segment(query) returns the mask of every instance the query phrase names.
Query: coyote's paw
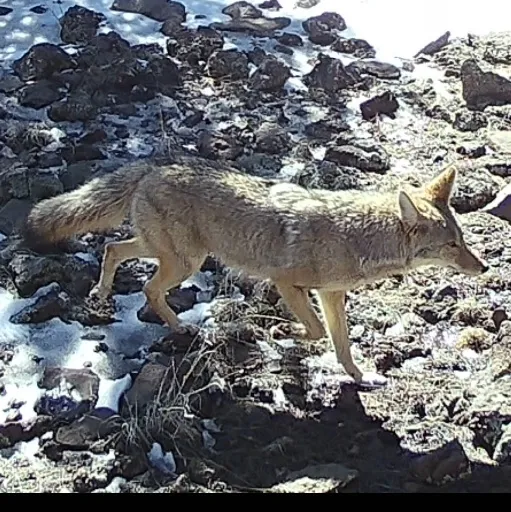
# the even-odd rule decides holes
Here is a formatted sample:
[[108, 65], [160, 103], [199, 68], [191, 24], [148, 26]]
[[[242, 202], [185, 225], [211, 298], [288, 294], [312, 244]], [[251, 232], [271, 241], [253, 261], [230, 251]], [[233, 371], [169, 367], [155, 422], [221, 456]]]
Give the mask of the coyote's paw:
[[321, 339], [326, 337], [326, 332], [322, 326], [314, 329], [307, 329], [304, 324], [297, 322], [290, 322], [292, 323], [280, 324], [270, 328], [270, 333], [273, 338], [292, 337], [303, 340], [312, 341]]
[[191, 324], [182, 322], [175, 326], [170, 328], [172, 334], [182, 336], [196, 336], [200, 330], [198, 326]]
[[93, 287], [89, 293], [89, 297], [92, 299], [103, 300], [107, 299], [109, 295], [108, 291], [98, 285], [97, 285]]
[[359, 386], [367, 388], [380, 388], [386, 386], [388, 379], [382, 375], [375, 372], [363, 372], [361, 379], [357, 383]]

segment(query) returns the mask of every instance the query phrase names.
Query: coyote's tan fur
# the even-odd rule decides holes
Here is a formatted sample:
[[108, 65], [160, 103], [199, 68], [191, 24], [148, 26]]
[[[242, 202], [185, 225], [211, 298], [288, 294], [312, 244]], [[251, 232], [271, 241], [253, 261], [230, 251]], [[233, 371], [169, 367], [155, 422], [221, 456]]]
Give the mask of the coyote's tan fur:
[[157, 167], [144, 163], [125, 167], [109, 175], [94, 179], [77, 190], [39, 202], [32, 210], [25, 225], [26, 243], [44, 241], [55, 243], [73, 235], [115, 227], [130, 213], [136, 236], [128, 241], [107, 243], [99, 282], [92, 292], [104, 297], [110, 294], [116, 270], [121, 262], [134, 258], [158, 258], [159, 266], [155, 275], [145, 286], [144, 291], [151, 306], [170, 327], [177, 328], [181, 323], [165, 301], [166, 292], [199, 270], [208, 253], [213, 253], [227, 265], [273, 281], [285, 302], [303, 324], [307, 338], [318, 339], [327, 335], [322, 323], [308, 299], [308, 290], [317, 290], [327, 327], [333, 343], [338, 361], [358, 383], [364, 375], [354, 362], [350, 350], [345, 309], [346, 292], [362, 285], [425, 265], [451, 266], [465, 273], [476, 275], [486, 271], [487, 265], [467, 247], [449, 204], [456, 175], [454, 168], [449, 168], [425, 186], [388, 193], [345, 191], [308, 190], [297, 185], [276, 182], [242, 174], [225, 164], [194, 157], [178, 157], [172, 165]]

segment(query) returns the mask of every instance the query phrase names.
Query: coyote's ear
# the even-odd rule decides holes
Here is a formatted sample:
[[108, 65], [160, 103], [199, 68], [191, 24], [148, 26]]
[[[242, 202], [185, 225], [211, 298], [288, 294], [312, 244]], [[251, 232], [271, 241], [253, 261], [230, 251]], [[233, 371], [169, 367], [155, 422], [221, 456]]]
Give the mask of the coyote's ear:
[[457, 176], [457, 172], [455, 166], [450, 166], [425, 186], [426, 195], [434, 202], [441, 204], [449, 204], [451, 196]]
[[400, 212], [401, 220], [406, 224], [410, 226], [414, 226], [418, 221], [419, 216], [419, 212], [417, 208], [413, 202], [410, 196], [404, 191], [399, 191], [398, 197]]

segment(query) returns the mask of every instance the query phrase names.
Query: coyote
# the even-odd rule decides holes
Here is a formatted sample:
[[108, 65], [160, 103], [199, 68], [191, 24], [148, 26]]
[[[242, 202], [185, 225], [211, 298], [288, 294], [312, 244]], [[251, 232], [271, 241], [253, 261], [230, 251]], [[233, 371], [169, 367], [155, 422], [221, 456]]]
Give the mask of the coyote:
[[166, 292], [199, 270], [207, 255], [212, 253], [226, 265], [273, 282], [287, 305], [301, 322], [303, 336], [314, 341], [327, 336], [323, 324], [309, 301], [308, 290], [316, 291], [338, 362], [357, 383], [384, 384], [387, 379], [374, 373], [364, 375], [351, 357], [345, 307], [346, 291], [397, 274], [402, 274], [424, 265], [448, 266], [470, 275], [478, 275], [488, 270], [487, 264], [468, 248], [449, 203], [457, 172], [451, 166], [426, 185], [382, 193], [373, 192], [312, 190], [293, 184], [246, 175], [227, 164], [190, 156], [176, 157], [171, 165], [157, 166], [142, 162], [125, 166], [110, 174], [93, 179], [76, 190], [41, 201], [33, 207], [25, 222], [23, 236], [26, 243], [34, 249], [45, 243], [56, 244], [73, 235], [117, 227], [130, 213], [135, 237], [106, 245], [98, 284], [90, 292], [103, 299], [110, 295], [117, 266], [126, 259], [153, 258], [160, 260], [156, 274], [145, 284], [144, 292], [151, 307], [171, 329], [183, 329], [183, 325], [166, 302]]

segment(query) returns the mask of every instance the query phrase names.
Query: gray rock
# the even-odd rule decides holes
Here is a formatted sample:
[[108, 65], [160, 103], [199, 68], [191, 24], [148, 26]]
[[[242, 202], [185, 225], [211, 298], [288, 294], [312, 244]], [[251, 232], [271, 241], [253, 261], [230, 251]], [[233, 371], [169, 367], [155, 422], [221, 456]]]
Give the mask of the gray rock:
[[285, 129], [274, 123], [265, 122], [264, 121], [256, 132], [256, 147], [258, 151], [270, 154], [282, 154], [288, 151], [291, 146], [291, 141], [289, 133]]
[[159, 22], [163, 22], [169, 19], [175, 19], [180, 20], [180, 24], [186, 20], [186, 9], [184, 5], [179, 2], [168, 0], [114, 0], [111, 9], [115, 11], [119, 11], [140, 14]]
[[22, 89], [19, 94], [19, 101], [22, 106], [36, 109], [40, 109], [46, 107], [51, 104], [64, 98], [65, 97], [65, 93], [57, 87], [55, 83], [48, 80], [43, 79], [27, 86]]
[[13, 65], [13, 69], [20, 78], [25, 81], [49, 78], [54, 74], [67, 69], [71, 69], [75, 67], [75, 62], [65, 51], [56, 45], [48, 43], [41, 43], [33, 46], [20, 58], [14, 61]]
[[469, 460], [460, 442], [456, 439], [435, 450], [422, 456], [414, 460], [411, 466], [411, 470], [413, 475], [420, 480], [427, 483], [440, 484], [445, 483], [450, 479], [456, 479], [460, 477], [468, 471], [470, 466]]
[[511, 104], [511, 80], [490, 71], [484, 72], [473, 58], [464, 61], [461, 67], [461, 76], [463, 91], [463, 97], [466, 102], [468, 108], [475, 110], [483, 110], [488, 106], [499, 106]]
[[60, 36], [63, 42], [69, 44], [87, 44], [96, 34], [100, 24], [106, 20], [106, 17], [101, 13], [96, 12], [81, 6], [74, 5], [66, 11], [59, 21], [61, 28]]
[[417, 58], [420, 55], [426, 55], [430, 56], [435, 54], [448, 45], [450, 36], [450, 31], [447, 31], [438, 38], [427, 45], [417, 52], [417, 54], [413, 57]]
[[23, 199], [29, 197], [28, 173], [28, 169], [15, 163], [9, 167], [0, 170], [0, 203], [6, 203], [10, 198]]
[[209, 58], [207, 64], [207, 71], [209, 75], [214, 78], [228, 78], [236, 80], [248, 78], [249, 73], [248, 60], [246, 54], [235, 49], [231, 49], [229, 50], [222, 50], [214, 52]]
[[502, 434], [495, 448], [493, 458], [497, 463], [502, 464], [509, 464], [511, 461], [511, 423], [502, 427]]
[[253, 89], [257, 91], [268, 92], [275, 92], [281, 90], [291, 76], [291, 72], [288, 66], [278, 59], [271, 56], [266, 56], [261, 62], [256, 70], [250, 78], [250, 84]]
[[26, 298], [30, 297], [40, 288], [55, 282], [59, 284], [63, 290], [72, 296], [85, 297], [97, 280], [99, 273], [99, 268], [97, 264], [69, 255], [46, 257], [23, 254], [16, 254], [7, 267], [13, 276], [14, 283], [20, 296]]
[[484, 113], [480, 112], [475, 112], [467, 110], [463, 110], [456, 112], [453, 124], [455, 128], [463, 132], [474, 132], [479, 130], [479, 129], [487, 127], [488, 121]]
[[351, 145], [329, 147], [325, 155], [325, 160], [330, 161], [342, 166], [354, 167], [364, 171], [383, 173], [390, 169], [389, 157], [383, 149], [375, 147], [370, 149], [364, 149]]
[[10, 317], [9, 321], [15, 324], [19, 324], [42, 323], [55, 318], [65, 319], [65, 315], [66, 311], [69, 306], [66, 295], [62, 293], [59, 286], [53, 288], [47, 293], [38, 298], [34, 303], [26, 306], [17, 313]]
[[262, 17], [260, 18], [235, 18], [226, 22], [216, 22], [209, 25], [210, 28], [222, 31], [246, 33], [258, 37], [268, 37], [273, 35], [276, 31], [281, 30], [287, 27], [291, 24], [291, 19], [284, 17], [267, 18]]
[[58, 195], [64, 191], [64, 188], [57, 171], [53, 169], [40, 169], [40, 170], [29, 173], [28, 178], [29, 195], [32, 200], [37, 201]]
[[262, 11], [253, 5], [248, 2], [244, 1], [238, 1], [222, 9], [222, 13], [229, 16], [234, 19], [237, 18], [253, 19], [262, 17], [263, 15]]
[[354, 75], [368, 75], [383, 79], [391, 79], [393, 80], [401, 78], [401, 72], [399, 68], [392, 64], [383, 62], [376, 60], [360, 60], [349, 64], [346, 69]]
[[308, 466], [302, 470], [291, 472], [287, 475], [284, 481], [269, 488], [268, 492], [279, 493], [331, 493], [339, 490], [345, 487], [359, 476], [358, 471], [336, 463], [312, 466]]
[[318, 62], [310, 73], [304, 77], [304, 81], [310, 88], [317, 89], [321, 89], [329, 93], [335, 93], [351, 87], [357, 83], [360, 78], [352, 71], [345, 67], [341, 60], [333, 58], [321, 53], [318, 56]]
[[337, 52], [345, 54], [352, 55], [357, 58], [366, 58], [373, 59], [376, 55], [376, 51], [366, 40], [354, 38], [339, 38], [332, 44], [331, 49]]
[[502, 186], [502, 180], [491, 174], [486, 169], [481, 166], [474, 167], [467, 166], [460, 175], [457, 182], [457, 186], [452, 196], [451, 203], [454, 209], [459, 213], [466, 213], [476, 211], [483, 208], [494, 200]]
[[12, 198], [0, 209], [0, 232], [6, 235], [11, 235], [20, 228], [24, 220], [32, 207], [32, 203], [29, 201]]
[[380, 116], [384, 115], [392, 119], [395, 119], [395, 112], [399, 109], [399, 104], [396, 98], [389, 90], [383, 93], [361, 103], [360, 108], [363, 119], [367, 121], [372, 121]]
[[333, 43], [338, 38], [338, 32], [345, 30], [347, 27], [345, 20], [341, 15], [335, 12], [325, 12], [320, 15], [312, 17], [304, 21], [302, 24], [303, 29], [308, 35], [311, 42], [323, 46], [327, 46]]
[[229, 136], [218, 132], [204, 131], [200, 133], [198, 143], [198, 151], [201, 156], [212, 159], [221, 159], [234, 160], [243, 153], [243, 149], [238, 142]]

